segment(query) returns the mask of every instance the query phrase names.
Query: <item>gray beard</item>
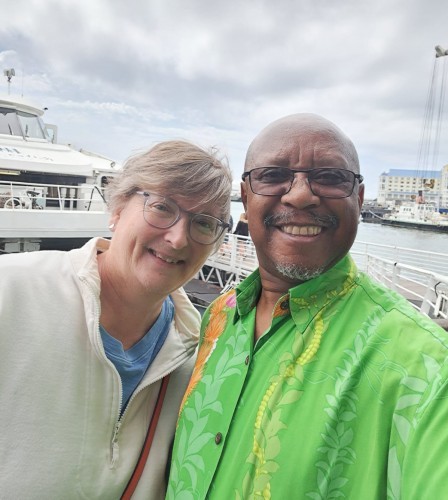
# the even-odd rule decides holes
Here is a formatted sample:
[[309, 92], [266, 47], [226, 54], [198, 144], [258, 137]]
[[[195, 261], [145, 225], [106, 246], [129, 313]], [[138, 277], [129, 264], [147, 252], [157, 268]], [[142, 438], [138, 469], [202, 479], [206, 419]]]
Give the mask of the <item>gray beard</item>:
[[320, 267], [311, 269], [307, 268], [307, 267], [290, 264], [276, 263], [275, 266], [276, 269], [280, 274], [289, 279], [300, 282], [304, 282], [310, 280], [319, 276], [324, 272], [324, 267]]
[[[324, 266], [311, 269], [304, 266], [276, 262], [275, 265], [276, 270], [283, 276], [295, 282], [304, 282], [320, 276], [325, 270]], [[265, 227], [275, 226], [277, 224], [290, 222], [293, 218], [295, 213], [294, 211], [284, 211], [284, 212], [274, 215], [267, 216], [264, 220]], [[335, 216], [320, 216], [311, 211], [310, 215], [316, 223], [316, 224], [331, 228], [337, 228], [339, 224], [339, 219]]]

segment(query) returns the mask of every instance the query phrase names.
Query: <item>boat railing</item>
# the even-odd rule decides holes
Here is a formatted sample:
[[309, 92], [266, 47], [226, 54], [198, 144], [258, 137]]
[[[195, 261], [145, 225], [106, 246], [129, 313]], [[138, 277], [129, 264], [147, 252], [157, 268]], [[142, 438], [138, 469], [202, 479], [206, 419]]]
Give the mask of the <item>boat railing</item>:
[[367, 256], [375, 256], [379, 257], [403, 264], [420, 268], [424, 267], [428, 271], [444, 275], [448, 274], [448, 254], [444, 253], [414, 249], [409, 248], [361, 241], [355, 240], [350, 252], [353, 255], [358, 266], [361, 270], [366, 271], [367, 267]]
[[208, 259], [204, 268], [200, 271], [201, 275], [200, 277], [205, 281], [215, 280], [221, 288], [227, 288], [237, 283], [250, 274], [258, 265], [255, 248], [250, 237], [227, 233], [223, 242], [218, 251], [211, 255]]
[[424, 314], [430, 317], [448, 319], [448, 275], [436, 274], [420, 268], [400, 263], [372, 255], [367, 255], [367, 264], [366, 273], [377, 281], [384, 284], [389, 288], [399, 293], [409, 300], [414, 307]]
[[31, 209], [40, 210], [55, 210], [98, 211], [106, 211], [107, 205], [104, 194], [104, 189], [94, 184], [65, 185], [61, 184], [50, 184], [10, 181], [0, 181], [0, 209], [9, 210], [27, 210]]
[[370, 214], [372, 218], [376, 218], [380, 220], [381, 220], [383, 216], [381, 216], [377, 214], [371, 210], [367, 210], [366, 212]]
[[[355, 241], [350, 252], [359, 269], [407, 298], [416, 309], [431, 317], [447, 319], [448, 309], [448, 254], [439, 253], [394, 246]], [[227, 234], [223, 243], [217, 252], [209, 257], [199, 275], [200, 279], [217, 284], [222, 290], [226, 290], [238, 283], [256, 269], [258, 263], [255, 248], [250, 237], [246, 237], [232, 234]]]

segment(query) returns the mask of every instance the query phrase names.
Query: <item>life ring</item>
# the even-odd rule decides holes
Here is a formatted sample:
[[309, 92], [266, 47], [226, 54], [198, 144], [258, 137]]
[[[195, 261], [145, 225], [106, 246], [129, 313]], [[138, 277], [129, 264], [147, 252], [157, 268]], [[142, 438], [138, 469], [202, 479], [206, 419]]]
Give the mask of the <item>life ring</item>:
[[6, 200], [3, 206], [3, 208], [8, 209], [21, 208], [22, 206], [20, 199], [12, 197]]

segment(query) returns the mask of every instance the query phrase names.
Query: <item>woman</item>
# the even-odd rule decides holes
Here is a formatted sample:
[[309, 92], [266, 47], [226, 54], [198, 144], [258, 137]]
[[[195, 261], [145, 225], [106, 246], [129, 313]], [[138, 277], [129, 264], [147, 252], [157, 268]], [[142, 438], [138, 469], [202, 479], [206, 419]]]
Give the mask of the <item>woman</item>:
[[210, 253], [218, 248], [228, 225], [230, 209], [231, 173], [214, 155], [184, 141], [168, 141], [128, 160], [120, 174], [108, 186], [112, 240], [94, 238], [82, 248], [66, 252], [46, 251], [0, 257], [0, 353], [0, 410], [2, 425], [0, 437], [0, 490], [6, 498], [120, 498], [135, 468], [156, 403], [163, 378], [168, 384], [150, 453], [133, 498], [163, 498], [165, 491], [165, 471], [179, 406], [191, 372], [201, 318], [180, 287], [197, 273]]

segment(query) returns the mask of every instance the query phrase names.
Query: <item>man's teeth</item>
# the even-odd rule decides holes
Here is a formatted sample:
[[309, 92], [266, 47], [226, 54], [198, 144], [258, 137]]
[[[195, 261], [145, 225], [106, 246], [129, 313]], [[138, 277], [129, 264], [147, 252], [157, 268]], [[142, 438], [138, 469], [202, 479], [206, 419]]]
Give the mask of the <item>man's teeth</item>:
[[154, 251], [151, 252], [158, 258], [168, 263], [176, 264], [180, 261], [179, 260], [175, 260], [168, 257], [162, 255]]
[[283, 232], [294, 235], [309, 236], [315, 236], [321, 233], [323, 227], [317, 226], [304, 226], [288, 225], [281, 228]]

